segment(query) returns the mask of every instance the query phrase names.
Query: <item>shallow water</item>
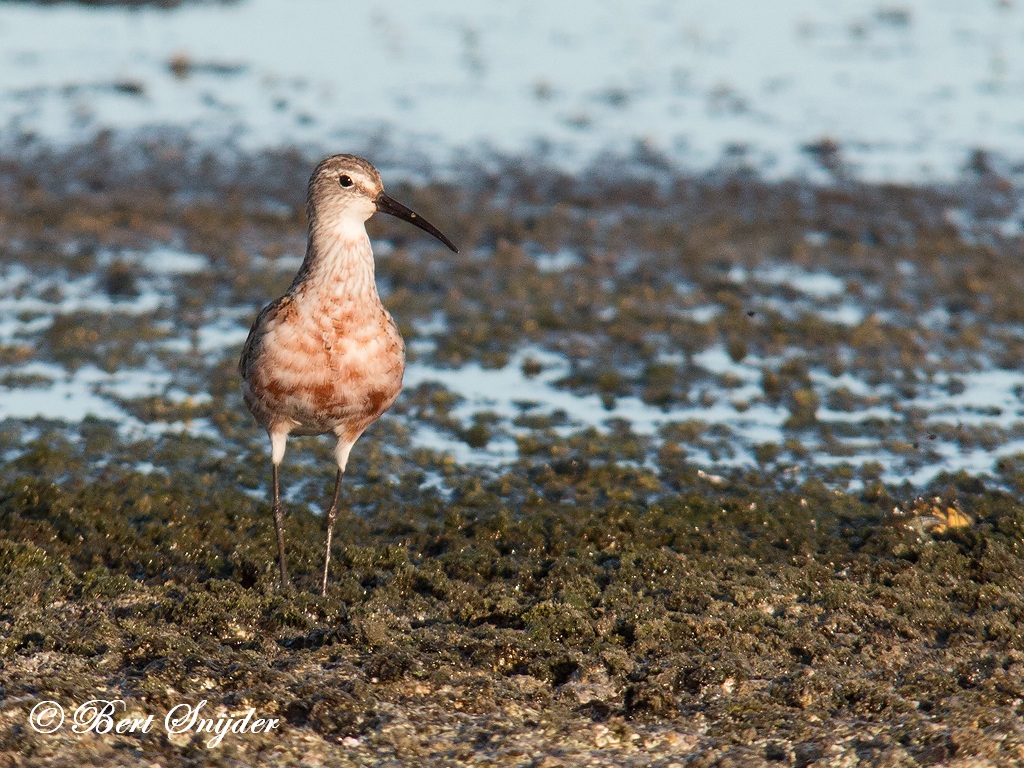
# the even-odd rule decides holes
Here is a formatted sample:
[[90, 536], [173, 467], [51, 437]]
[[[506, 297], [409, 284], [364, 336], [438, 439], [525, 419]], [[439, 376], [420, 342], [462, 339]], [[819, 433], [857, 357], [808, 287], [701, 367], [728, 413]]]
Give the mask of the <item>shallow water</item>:
[[383, 8], [300, 0], [250, 0], [235, 4], [186, 4], [175, 10], [5, 4], [0, 11], [0, 125], [9, 133], [75, 142], [104, 129], [131, 132], [153, 126], [180, 128], [197, 140], [249, 150], [284, 145], [312, 145], [384, 155], [408, 172], [455, 160], [482, 146], [580, 169], [605, 150], [657, 152], [686, 167], [748, 166], [777, 179], [798, 174], [827, 179], [837, 170], [873, 180], [929, 181], [955, 179], [979, 148], [1019, 163], [1024, 85], [1024, 8], [1014, 2], [935, 0], [881, 4], [875, 0], [675, 3], [671, 2], [558, 4], [527, 0], [474, 9], [453, 1], [425, 5], [404, 0]]
[[[667, 201], [626, 214], [614, 200], [577, 213], [609, 223], [586, 241], [564, 202], [538, 218], [536, 205], [510, 209], [501, 197], [466, 197], [467, 222], [499, 217], [498, 230], [544, 221], [549, 235], [524, 235], [521, 249], [482, 237], [458, 255], [442, 255], [421, 239], [391, 228], [375, 240], [385, 301], [402, 324], [411, 350], [404, 393], [387, 419], [408, 447], [451, 456], [460, 466], [495, 469], [531, 458], [537, 436], [565, 442], [594, 429], [609, 436], [608, 457], [665, 472], [660, 455], [671, 448], [708, 474], [755, 467], [787, 483], [815, 475], [840, 488], [859, 488], [874, 481], [923, 487], [957, 472], [998, 476], [1003, 461], [1024, 451], [1024, 375], [1011, 363], [1024, 341], [1024, 324], [1014, 318], [1012, 262], [959, 234], [950, 239], [940, 206], [921, 192], [915, 208], [939, 207], [914, 224], [921, 247], [875, 246], [876, 253], [807, 222], [787, 235], [790, 245], [749, 246], [748, 239], [780, 234], [757, 223], [726, 231], [710, 186], [679, 221], [680, 236], [661, 237]], [[85, 418], [110, 419], [128, 441], [180, 433], [222, 444], [228, 455], [263, 449], [236, 393], [234, 363], [258, 307], [283, 291], [297, 267], [303, 240], [301, 220], [240, 213], [221, 205], [173, 203], [148, 224], [159, 239], [115, 227], [88, 245], [76, 223], [25, 231], [6, 245], [7, 263], [0, 277], [1, 417], [11, 420], [57, 419], [73, 434]], [[765, 197], [767, 212], [791, 195], [833, 195], [746, 182], [749, 195]], [[103, 196], [80, 198], [79, 218], [88, 229], [108, 215]], [[205, 242], [186, 221], [228, 215], [234, 235], [201, 226], [214, 240]], [[688, 237], [701, 244], [687, 260], [676, 255]], [[1014, 239], [1001, 239], [995, 253], [1013, 254]], [[631, 231], [642, 238], [634, 252], [621, 238]], [[876, 191], [865, 187], [861, 204], [873, 208]], [[932, 257], [937, 253], [976, 252], [980, 257]], [[263, 196], [257, 179], [256, 186], [238, 200]], [[430, 206], [432, 190], [415, 192]], [[480, 177], [466, 176], [466, 188], [480, 184]], [[258, 244], [245, 251], [234, 240]], [[879, 226], [867, 213], [863, 226]]]

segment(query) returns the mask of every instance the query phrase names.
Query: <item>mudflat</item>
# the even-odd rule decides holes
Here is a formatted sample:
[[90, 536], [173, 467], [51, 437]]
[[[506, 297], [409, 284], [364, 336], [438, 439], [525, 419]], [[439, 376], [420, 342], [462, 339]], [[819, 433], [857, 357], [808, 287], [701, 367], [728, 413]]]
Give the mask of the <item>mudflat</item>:
[[[1021, 547], [1023, 516], [1021, 238], [1013, 232], [1014, 184], [982, 167], [947, 187], [766, 182], [740, 168], [691, 175], [654, 156], [608, 157], [578, 175], [515, 157], [388, 186], [430, 220], [442, 219], [463, 251], [457, 255], [386, 222], [371, 222], [383, 299], [410, 346], [406, 387], [392, 410], [366, 433], [348, 468], [328, 596], [315, 596], [331, 474], [329, 442], [297, 439], [284, 466], [292, 593], [277, 590], [264, 437], [245, 413], [233, 368], [253, 312], [287, 286], [305, 242], [301, 195], [311, 160], [297, 152], [216, 157], [167, 137], [62, 149], [27, 147], [0, 158], [0, 436], [0, 760], [10, 765], [319, 765], [1007, 765], [1024, 760]], [[93, 699], [124, 701], [117, 718], [155, 719], [150, 731], [39, 733], [29, 719], [38, 701], [53, 700], [68, 712]], [[275, 729], [229, 733], [214, 747], [207, 732], [169, 733], [163, 718], [176, 706], [204, 701], [207, 713], [279, 720]]]

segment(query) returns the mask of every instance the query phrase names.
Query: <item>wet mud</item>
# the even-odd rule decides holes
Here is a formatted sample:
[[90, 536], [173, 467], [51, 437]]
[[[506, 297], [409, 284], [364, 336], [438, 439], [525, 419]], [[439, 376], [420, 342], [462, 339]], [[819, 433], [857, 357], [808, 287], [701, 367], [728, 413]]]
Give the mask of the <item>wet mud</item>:
[[[29, 144], [0, 159], [0, 246], [5, 294], [0, 307], [0, 756], [9, 765], [406, 765], [1007, 765], [1024, 760], [1021, 556], [1024, 421], [1016, 381], [1024, 349], [1016, 185], [983, 168], [944, 188], [765, 182], [740, 167], [687, 175], [655, 156], [608, 157], [575, 176], [519, 158], [478, 158], [457, 169], [408, 169], [381, 151], [388, 192], [449, 232], [462, 251], [452, 255], [395, 222], [371, 222], [382, 291], [408, 342], [415, 380], [352, 452], [328, 597], [314, 595], [332, 458], [327, 441], [294, 441], [284, 464], [291, 593], [276, 589], [266, 441], [243, 409], [233, 367], [247, 326], [260, 306], [287, 287], [304, 247], [302, 192], [313, 159], [299, 152], [221, 157], [165, 136], [126, 142], [109, 137], [66, 151]], [[123, 699], [139, 717], [206, 699], [217, 712], [255, 712], [282, 722], [273, 734], [231, 734], [213, 749], [198, 735], [37, 733], [27, 717], [41, 698], [72, 705], [95, 698]], [[480, 399], [470, 380], [510, 386]]]

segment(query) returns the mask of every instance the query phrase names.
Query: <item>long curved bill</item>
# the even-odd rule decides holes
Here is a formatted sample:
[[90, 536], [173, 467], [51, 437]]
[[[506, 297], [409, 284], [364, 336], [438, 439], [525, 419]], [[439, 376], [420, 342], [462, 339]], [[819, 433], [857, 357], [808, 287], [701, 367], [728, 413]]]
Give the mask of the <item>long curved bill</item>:
[[448, 238], [429, 222], [407, 207], [381, 192], [375, 200], [377, 210], [407, 221], [435, 237], [443, 243], [454, 252], [458, 253], [458, 249]]

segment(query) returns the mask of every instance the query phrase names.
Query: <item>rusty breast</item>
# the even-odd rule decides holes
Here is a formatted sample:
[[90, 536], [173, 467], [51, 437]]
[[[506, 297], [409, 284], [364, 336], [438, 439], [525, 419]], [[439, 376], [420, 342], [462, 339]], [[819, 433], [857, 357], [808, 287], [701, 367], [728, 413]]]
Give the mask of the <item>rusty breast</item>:
[[303, 302], [300, 297], [289, 295], [268, 306], [255, 322], [240, 363], [246, 404], [265, 428], [300, 434], [318, 434], [330, 432], [353, 439], [390, 407], [401, 390], [405, 356], [403, 341], [393, 320], [374, 295], [372, 301], [342, 298]]

